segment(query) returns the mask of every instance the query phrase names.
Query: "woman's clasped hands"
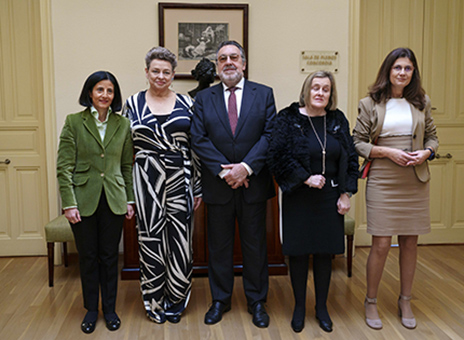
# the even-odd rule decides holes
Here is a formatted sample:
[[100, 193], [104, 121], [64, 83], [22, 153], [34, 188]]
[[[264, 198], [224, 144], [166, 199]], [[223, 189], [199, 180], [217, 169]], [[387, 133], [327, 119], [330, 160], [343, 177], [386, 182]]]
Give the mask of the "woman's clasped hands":
[[414, 166], [422, 164], [430, 155], [430, 150], [418, 150], [413, 152], [409, 152], [392, 148], [389, 154], [389, 159], [399, 165], [404, 167], [409, 166]]
[[321, 188], [325, 185], [326, 181], [325, 177], [322, 175], [311, 175], [304, 183], [310, 187], [310, 188], [314, 188], [323, 189]]

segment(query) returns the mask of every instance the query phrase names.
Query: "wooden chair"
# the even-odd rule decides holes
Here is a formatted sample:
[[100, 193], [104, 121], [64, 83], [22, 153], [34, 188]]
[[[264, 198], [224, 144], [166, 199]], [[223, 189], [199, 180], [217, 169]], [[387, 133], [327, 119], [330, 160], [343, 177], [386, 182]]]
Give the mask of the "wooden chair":
[[67, 248], [67, 244], [66, 242], [75, 240], [74, 238], [71, 227], [68, 221], [63, 214], [49, 222], [45, 226], [45, 231], [48, 253], [48, 260], [49, 282], [49, 287], [53, 287], [54, 281], [54, 242], [63, 242], [64, 264], [66, 268], [68, 265]]
[[344, 232], [346, 236], [347, 244], [346, 243], [347, 251], [347, 273], [348, 277], [352, 277], [352, 268], [353, 250], [353, 246], [355, 227], [355, 220], [347, 215], [345, 215], [344, 224]]

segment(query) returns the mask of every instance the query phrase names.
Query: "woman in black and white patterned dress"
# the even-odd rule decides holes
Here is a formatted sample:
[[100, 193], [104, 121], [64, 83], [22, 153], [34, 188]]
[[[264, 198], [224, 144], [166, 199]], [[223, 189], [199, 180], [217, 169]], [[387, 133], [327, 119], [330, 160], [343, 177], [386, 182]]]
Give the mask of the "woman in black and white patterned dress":
[[192, 101], [188, 96], [177, 94], [169, 89], [174, 77], [174, 70], [177, 64], [175, 54], [162, 47], [155, 47], [146, 54], [146, 75], [149, 82], [149, 89], [134, 94], [126, 102], [124, 113], [130, 120], [135, 153], [135, 162], [133, 170], [138, 230], [141, 290], [147, 315], [153, 322], [162, 323], [167, 320], [177, 324], [188, 302], [191, 289], [192, 263], [193, 212], [201, 203], [201, 192], [198, 161], [190, 148], [190, 126]]

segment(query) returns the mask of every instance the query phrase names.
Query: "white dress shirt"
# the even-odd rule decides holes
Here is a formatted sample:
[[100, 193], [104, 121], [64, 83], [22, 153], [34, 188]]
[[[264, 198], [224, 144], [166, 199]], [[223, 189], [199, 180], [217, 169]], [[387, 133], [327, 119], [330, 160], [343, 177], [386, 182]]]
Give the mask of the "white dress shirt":
[[[241, 117], [240, 116], [241, 107], [243, 95], [243, 91], [245, 82], [245, 79], [242, 77], [240, 81], [235, 85], [236, 89], [235, 91], [237, 108], [237, 118]], [[227, 86], [223, 83], [222, 82], [224, 98], [227, 112], [228, 112], [228, 105], [229, 99], [231, 92], [229, 91]], [[244, 166], [248, 173], [248, 175], [252, 175], [253, 171], [249, 165], [244, 162], [239, 163]], [[231, 169], [223, 169], [219, 174], [219, 178], [224, 178], [230, 170]]]
[[[240, 115], [241, 107], [243, 95], [243, 91], [245, 79], [242, 77], [238, 84], [235, 85], [236, 89], [235, 92], [237, 104], [237, 116], [239, 119]], [[229, 99], [231, 92], [229, 91], [227, 86], [223, 83], [222, 82], [223, 88], [224, 97], [227, 113], [228, 111], [228, 105]]]
[[91, 113], [94, 118], [95, 118], [96, 126], [101, 138], [101, 140], [103, 143], [106, 132], [109, 115], [112, 114], [112, 110], [110, 106], [108, 112], [106, 116], [106, 118], [102, 123], [99, 119], [99, 114], [98, 112], [93, 105], [90, 108]]

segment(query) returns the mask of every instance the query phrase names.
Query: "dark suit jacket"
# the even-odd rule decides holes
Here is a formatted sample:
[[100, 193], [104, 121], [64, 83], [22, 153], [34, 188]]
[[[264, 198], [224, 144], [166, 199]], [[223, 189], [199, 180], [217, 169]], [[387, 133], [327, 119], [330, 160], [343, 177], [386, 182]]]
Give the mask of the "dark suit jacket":
[[102, 142], [94, 119], [89, 108], [81, 112], [68, 115], [60, 137], [57, 165], [57, 172], [63, 208], [77, 206], [81, 216], [91, 216], [97, 208], [101, 193], [104, 188], [108, 205], [114, 214], [121, 215], [127, 213], [127, 203], [134, 200], [132, 180], [133, 147], [130, 132], [130, 121], [124, 117], [113, 113], [109, 115], [104, 141]]
[[201, 160], [202, 166], [202, 178], [203, 200], [208, 204], [225, 204], [233, 198], [233, 189], [222, 179], [217, 175], [222, 171], [221, 164], [227, 164], [244, 162], [252, 168], [253, 173], [249, 178], [249, 188], [247, 189], [243, 186], [235, 190], [241, 190], [246, 203], [256, 203], [264, 201], [274, 196], [275, 194], [272, 178], [266, 165], [266, 157], [276, 109], [272, 89], [266, 86], [245, 80], [240, 114], [236, 130], [235, 137], [232, 133], [225, 104], [222, 83], [199, 92], [194, 105], [194, 116], [191, 129], [193, 148]]

